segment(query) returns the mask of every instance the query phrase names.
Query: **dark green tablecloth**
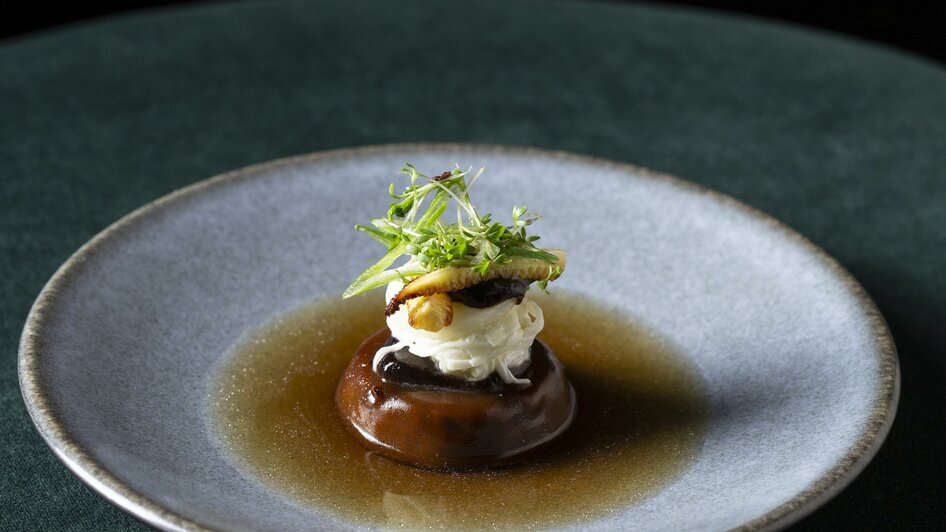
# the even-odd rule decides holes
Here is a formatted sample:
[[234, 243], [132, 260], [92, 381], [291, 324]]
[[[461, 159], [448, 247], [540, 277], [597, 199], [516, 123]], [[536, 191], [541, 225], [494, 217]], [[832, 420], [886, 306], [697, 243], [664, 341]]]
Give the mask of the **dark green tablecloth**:
[[872, 293], [893, 330], [901, 356], [903, 383], [900, 413], [887, 442], [865, 472], [844, 493], [798, 525], [803, 529], [930, 528], [938, 521], [944, 496], [944, 393], [946, 326], [946, 73], [940, 66], [885, 49], [797, 28], [685, 10], [601, 3], [378, 1], [363, 2], [243, 3], [143, 12], [16, 39], [0, 44], [0, 351], [1, 529], [130, 529], [142, 526], [94, 494], [68, 473], [34, 433], [19, 395], [15, 366], [18, 337], [32, 301], [58, 265], [81, 244], [121, 215], [171, 190], [219, 172], [278, 157], [336, 147], [407, 141], [459, 141], [518, 144], [583, 152], [631, 162], [676, 174], [735, 196], [787, 222], [838, 258]]

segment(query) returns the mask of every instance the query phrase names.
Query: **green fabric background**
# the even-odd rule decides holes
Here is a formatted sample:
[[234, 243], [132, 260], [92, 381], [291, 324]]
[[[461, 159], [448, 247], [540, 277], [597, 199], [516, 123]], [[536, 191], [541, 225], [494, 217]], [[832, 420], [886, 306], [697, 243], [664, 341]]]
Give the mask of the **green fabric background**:
[[176, 188], [223, 171], [274, 158], [335, 147], [407, 141], [450, 141], [502, 143], [577, 151], [631, 162], [672, 173], [733, 195], [787, 222], [839, 259], [873, 295], [892, 328], [901, 357], [903, 390], [899, 415], [888, 440], [868, 469], [834, 500], [798, 525], [800, 529], [932, 528], [937, 523], [945, 495], [943, 406], [946, 332], [946, 73], [937, 65], [882, 48], [796, 28], [687, 10], [600, 3], [514, 1], [456, 2], [375, 0], [362, 2], [242, 3], [142, 12], [0, 42], [0, 402], [0, 529], [124, 530], [143, 527], [85, 487], [61, 466], [31, 427], [17, 387], [16, 358], [18, 338], [31, 303], [52, 273], [76, 248], [123, 214]]

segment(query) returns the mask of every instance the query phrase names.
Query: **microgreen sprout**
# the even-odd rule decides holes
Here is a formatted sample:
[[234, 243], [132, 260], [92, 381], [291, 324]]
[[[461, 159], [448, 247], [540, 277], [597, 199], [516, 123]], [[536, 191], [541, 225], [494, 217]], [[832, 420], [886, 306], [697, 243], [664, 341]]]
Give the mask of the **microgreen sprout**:
[[[401, 171], [410, 181], [402, 193], [396, 193], [394, 183], [389, 186], [389, 194], [392, 201], [385, 217], [371, 219], [370, 225], [356, 225], [355, 229], [370, 236], [387, 247], [388, 251], [379, 261], [364, 271], [342, 295], [346, 298], [384, 285], [396, 279], [404, 280], [448, 266], [468, 267], [484, 276], [493, 265], [506, 264], [514, 258], [536, 259], [553, 264], [558, 260], [556, 256], [535, 246], [538, 236], [527, 235], [527, 228], [541, 218], [522, 205], [512, 208], [512, 225], [507, 225], [494, 221], [491, 214], [479, 214], [470, 199], [469, 188], [483, 174], [483, 168], [471, 176], [472, 168], [463, 170], [458, 166], [433, 178], [423, 174], [410, 164], [405, 164]], [[452, 202], [456, 209], [456, 223], [446, 223], [441, 219]], [[406, 266], [390, 268], [399, 257], [406, 254], [412, 258]], [[561, 271], [554, 265], [549, 267], [551, 279]], [[539, 288], [545, 289], [548, 279], [539, 282]]]

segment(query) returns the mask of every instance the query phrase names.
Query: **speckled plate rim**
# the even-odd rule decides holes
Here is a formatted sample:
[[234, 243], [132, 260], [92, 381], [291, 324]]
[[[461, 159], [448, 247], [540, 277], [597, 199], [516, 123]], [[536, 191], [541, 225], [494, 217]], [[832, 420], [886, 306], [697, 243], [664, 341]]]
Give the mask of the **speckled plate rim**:
[[42, 438], [60, 460], [81, 480], [119, 508], [153, 526], [170, 530], [209, 530], [206, 526], [164, 508], [121, 481], [77, 444], [70, 433], [68, 424], [50, 404], [40, 371], [43, 361], [43, 332], [47, 324], [46, 313], [56, 304], [58, 293], [80, 273], [85, 261], [111, 242], [115, 236], [129, 230], [178, 201], [284, 166], [333, 158], [375, 155], [407, 150], [442, 151], [463, 149], [570, 160], [589, 165], [615, 169], [703, 195], [718, 203], [741, 212], [763, 223], [770, 229], [794, 241], [815, 257], [846, 286], [869, 321], [879, 352], [878, 393], [865, 427], [838, 463], [817, 480], [772, 510], [741, 525], [737, 530], [770, 530], [783, 528], [807, 515], [841, 491], [865, 468], [883, 443], [894, 420], [900, 393], [900, 375], [897, 351], [888, 327], [877, 306], [861, 285], [832, 257], [801, 234], [769, 215], [727, 195], [677, 177], [630, 164], [587, 155], [517, 146], [464, 143], [401, 143], [336, 149], [289, 157], [249, 166], [203, 180], [170, 193], [135, 210], [103, 230], [76, 251], [55, 273], [40, 292], [29, 313], [20, 340], [18, 356], [18, 374], [22, 395], [32, 420]]

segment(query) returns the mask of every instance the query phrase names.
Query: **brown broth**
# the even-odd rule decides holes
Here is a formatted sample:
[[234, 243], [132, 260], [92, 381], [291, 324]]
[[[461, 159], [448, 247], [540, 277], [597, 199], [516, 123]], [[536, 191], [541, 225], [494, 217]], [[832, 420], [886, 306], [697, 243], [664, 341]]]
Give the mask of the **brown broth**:
[[546, 527], [604, 517], [645, 499], [674, 480], [690, 465], [700, 450], [709, 409], [696, 371], [662, 338], [587, 299], [558, 292], [540, 301], [547, 322], [541, 337], [562, 361], [578, 396], [578, 412], [573, 426], [547, 451], [524, 464], [486, 472], [444, 473], [413, 468], [365, 451], [346, 430], [334, 409], [334, 393], [339, 377], [361, 340], [383, 325], [383, 298], [376, 294], [351, 299], [315, 302], [277, 319], [251, 334], [221, 365], [210, 396], [220, 438], [241, 466], [267, 485], [310, 507], [367, 526], [464, 529]]

